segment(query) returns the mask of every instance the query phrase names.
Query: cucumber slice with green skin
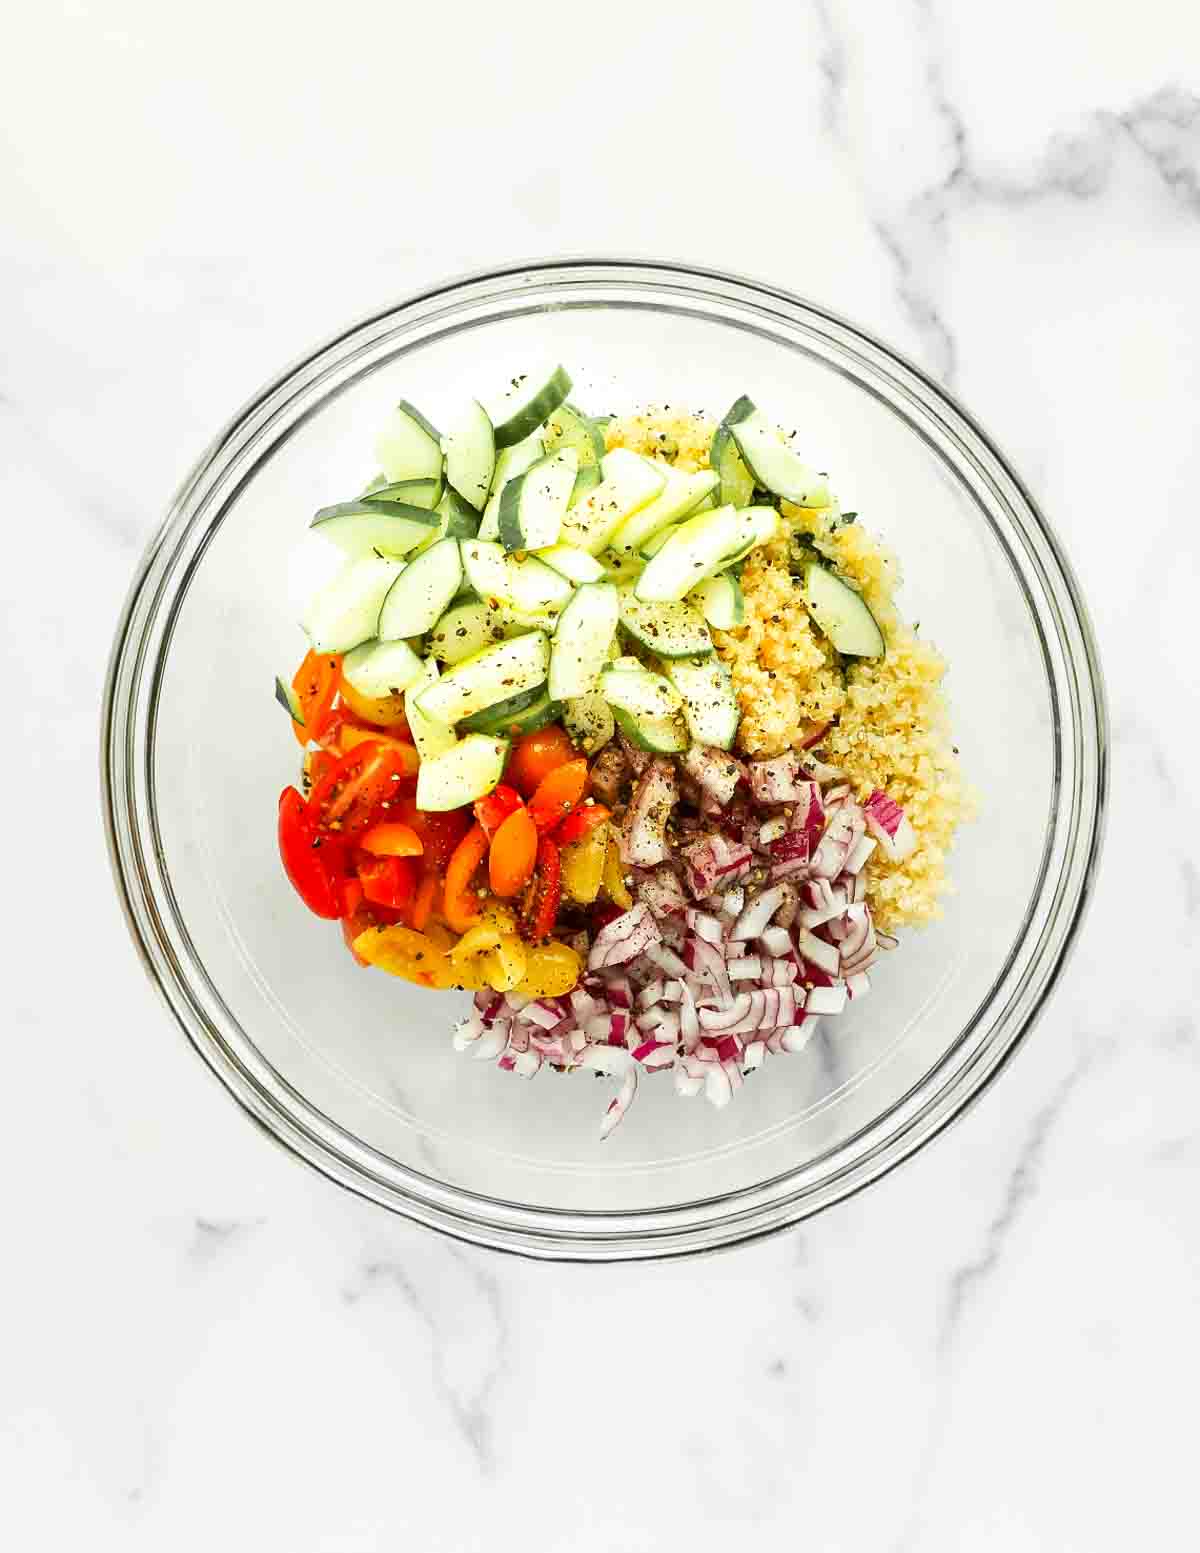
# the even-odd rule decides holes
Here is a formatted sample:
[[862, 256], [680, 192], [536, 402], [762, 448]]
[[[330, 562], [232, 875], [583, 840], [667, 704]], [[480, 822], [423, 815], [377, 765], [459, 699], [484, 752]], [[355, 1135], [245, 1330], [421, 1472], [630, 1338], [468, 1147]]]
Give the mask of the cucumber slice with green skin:
[[612, 582], [619, 587], [632, 586], [641, 575], [644, 565], [641, 556], [616, 556], [610, 550], [605, 557], [605, 580]]
[[598, 560], [586, 552], [573, 546], [559, 544], [539, 551], [536, 558], [576, 585], [603, 580], [605, 573], [604, 568]]
[[739, 581], [731, 571], [725, 571], [717, 576], [707, 579], [686, 598], [703, 613], [708, 624], [716, 629], [731, 630], [744, 624], [745, 618], [744, 594]]
[[473, 401], [442, 442], [447, 483], [471, 506], [480, 512], [485, 507], [493, 480], [497, 456], [492, 422], [485, 409], [477, 401]]
[[681, 599], [736, 552], [744, 541], [747, 526], [739, 520], [736, 509], [725, 506], [690, 518], [676, 527], [667, 541], [647, 564], [636, 585], [637, 596], [647, 602]]
[[470, 539], [476, 536], [480, 516], [452, 488], [447, 487], [434, 511], [438, 524], [431, 532], [430, 536], [416, 553], [420, 554], [445, 538]]
[[562, 704], [551, 699], [543, 686], [475, 714], [460, 724], [460, 730], [496, 734], [511, 739], [536, 731], [558, 720], [562, 713]]
[[424, 663], [404, 640], [393, 641], [365, 643], [345, 656], [342, 667], [342, 678], [358, 693], [371, 699], [382, 699], [403, 693], [423, 674]]
[[563, 702], [562, 720], [564, 728], [575, 744], [587, 754], [593, 754], [611, 741], [615, 734], [615, 724], [612, 710], [599, 692], [595, 691]]
[[566, 448], [537, 461], [526, 472], [507, 483], [501, 496], [498, 521], [499, 541], [506, 551], [530, 551], [552, 546], [557, 542], [562, 521], [570, 499], [578, 468], [577, 454], [573, 448]]
[[415, 747], [422, 762], [430, 760], [454, 747], [458, 741], [453, 727], [425, 716], [416, 704], [417, 699], [422, 691], [437, 682], [439, 678], [438, 664], [432, 659], [427, 658], [418, 677], [405, 693], [405, 714]]
[[430, 636], [429, 649], [434, 657], [449, 665], [454, 665], [505, 639], [506, 631], [498, 609], [476, 599], [454, 606], [437, 622]]
[[710, 468], [717, 473], [720, 480], [718, 498], [720, 504], [741, 507], [748, 505], [753, 500], [754, 478], [742, 459], [728, 426], [722, 423], [714, 434], [709, 457]]
[[862, 596], [829, 569], [811, 561], [803, 570], [801, 595], [807, 610], [837, 651], [847, 656], [876, 657], [886, 654], [886, 642], [878, 624]]
[[310, 529], [331, 541], [350, 557], [367, 557], [379, 552], [392, 556], [404, 555], [428, 539], [435, 529], [438, 521], [433, 513], [411, 505], [393, 504], [376, 504], [362, 500], [323, 508], [312, 519]]
[[298, 696], [294, 689], [276, 676], [274, 694], [277, 701], [288, 713], [294, 722], [301, 727], [305, 726]]
[[661, 530], [649, 538], [638, 552], [640, 557], [644, 560], [649, 560], [663, 547], [679, 525], [675, 524]]
[[591, 423], [596, 429], [602, 438], [604, 438], [608, 427], [612, 422], [614, 417], [610, 415], [595, 416], [591, 418]]
[[568, 448], [574, 448], [580, 469], [596, 466], [606, 450], [603, 432], [577, 409], [565, 401], [547, 416], [545, 426], [541, 434], [544, 451], [549, 454]]
[[621, 627], [637, 642], [664, 658], [703, 657], [714, 650], [706, 621], [698, 610], [686, 602], [647, 603], [638, 599], [632, 589], [624, 588], [619, 591], [619, 615]]
[[394, 411], [377, 444], [378, 459], [389, 482], [397, 482], [415, 479], [442, 479], [443, 459], [440, 434], [422, 414], [408, 401], [401, 401]]
[[535, 631], [485, 649], [447, 670], [436, 683], [421, 692], [416, 702], [425, 715], [443, 723], [453, 723], [545, 682], [549, 668], [550, 644], [545, 632]]
[[569, 502], [567, 507], [573, 507], [600, 483], [602, 478], [600, 464], [588, 464], [580, 467], [576, 475]]
[[597, 689], [618, 621], [619, 600], [616, 587], [611, 583], [600, 582], [580, 585], [563, 611], [556, 628], [549, 664], [549, 693], [556, 700], [581, 697]]
[[496, 448], [512, 446], [536, 431], [548, 417], [564, 403], [570, 391], [572, 379], [560, 364], [541, 384], [522, 376], [504, 398], [494, 418]]
[[445, 612], [461, 585], [463, 577], [459, 541], [446, 538], [415, 558], [395, 581], [382, 606], [378, 622], [378, 635], [381, 641], [388, 642], [421, 635], [432, 628]]
[[728, 429], [746, 466], [758, 486], [801, 507], [820, 507], [829, 504], [830, 494], [827, 480], [804, 463], [750, 400], [743, 395], [731, 408], [722, 424]]
[[638, 716], [614, 706], [611, 711], [616, 724], [635, 747], [658, 754], [680, 754], [689, 747], [689, 736], [683, 719], [680, 715], [659, 718]]
[[395, 503], [431, 510], [436, 507], [443, 494], [443, 482], [439, 479], [412, 479], [388, 483], [384, 482], [368, 493], [364, 493], [364, 498], [373, 504], [382, 503]]
[[493, 542], [498, 537], [500, 504], [506, 484], [524, 473], [544, 456], [540, 436], [534, 435], [525, 440], [498, 453], [490, 494], [480, 522], [479, 537]]
[[719, 477], [712, 471], [685, 473], [651, 461], [651, 467], [665, 474], [665, 483], [659, 497], [625, 521], [612, 537], [609, 547], [617, 554], [635, 554], [657, 532], [689, 515], [717, 486]]
[[598, 688], [615, 712], [619, 710], [637, 718], [659, 719], [670, 718], [682, 708], [682, 698], [670, 680], [639, 665], [634, 669], [610, 667], [601, 673]]
[[521, 614], [534, 616], [557, 613], [568, 601], [572, 592], [571, 584], [557, 572], [532, 555], [519, 560], [504, 553], [500, 544], [476, 539], [462, 544], [463, 562], [467, 578], [482, 601], [502, 604]]
[[421, 763], [418, 773], [416, 799], [418, 808], [427, 812], [446, 812], [469, 804], [491, 792], [500, 781], [508, 755], [509, 740], [472, 732], [445, 751]]
[[314, 599], [302, 623], [314, 650], [320, 653], [345, 653], [376, 637], [381, 607], [388, 593], [405, 569], [403, 561], [371, 556], [351, 561]]
[[604, 457], [600, 465], [602, 477], [601, 482], [567, 512], [559, 536], [561, 542], [573, 545], [596, 555], [606, 548], [615, 532], [627, 519], [647, 505], [660, 494], [665, 483], [665, 473], [661, 473], [646, 460], [626, 449], [616, 449]]
[[682, 698], [684, 717], [693, 742], [725, 749], [732, 748], [740, 721], [740, 711], [728, 667], [721, 659], [714, 656], [703, 660], [680, 660], [665, 664], [668, 676]]
[[481, 539], [462, 543], [462, 558], [466, 578], [481, 600], [509, 601], [511, 585], [509, 561], [499, 543]]

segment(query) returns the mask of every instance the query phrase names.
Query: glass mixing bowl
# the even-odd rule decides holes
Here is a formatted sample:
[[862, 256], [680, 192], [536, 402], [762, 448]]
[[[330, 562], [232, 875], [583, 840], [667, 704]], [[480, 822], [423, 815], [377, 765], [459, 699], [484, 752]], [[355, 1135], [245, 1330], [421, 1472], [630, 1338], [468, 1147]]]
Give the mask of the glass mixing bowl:
[[[240, 1104], [286, 1147], [342, 1185], [425, 1224], [480, 1244], [547, 1257], [593, 1260], [666, 1256], [732, 1244], [790, 1225], [875, 1180], [942, 1130], [993, 1077], [1044, 1006], [1079, 924], [1098, 855], [1105, 783], [1105, 723], [1100, 675], [1086, 611], [1060, 547], [1015, 474], [969, 415], [919, 371], [858, 328], [769, 285], [667, 263], [580, 259], [515, 266], [437, 286], [355, 326], [287, 371], [233, 419], [191, 474], [143, 559], [116, 636], [104, 715], [104, 795], [117, 886], [144, 963], [192, 1044]], [[718, 412], [746, 391], [791, 429], [851, 508], [899, 554], [906, 578], [900, 605], [949, 659], [948, 687], [965, 773], [981, 794], [978, 818], [963, 827], [951, 861], [956, 891], [940, 924], [909, 933], [875, 973], [873, 991], [799, 1055], [774, 1058], [724, 1112], [676, 1097], [669, 1079], [646, 1080], [625, 1123], [602, 1145], [597, 1130], [609, 1083], [545, 1072], [530, 1084], [454, 1053], [448, 1036], [467, 994], [431, 994], [351, 963], [335, 925], [310, 917], [284, 880], [275, 847], [278, 790], [296, 777], [298, 751], [270, 689], [305, 649], [287, 594], [287, 557], [314, 510], [358, 490], [374, 470], [373, 439], [391, 404], [407, 396], [439, 423], [468, 395], [560, 358], [576, 375], [575, 399], [597, 414], [665, 402]]]

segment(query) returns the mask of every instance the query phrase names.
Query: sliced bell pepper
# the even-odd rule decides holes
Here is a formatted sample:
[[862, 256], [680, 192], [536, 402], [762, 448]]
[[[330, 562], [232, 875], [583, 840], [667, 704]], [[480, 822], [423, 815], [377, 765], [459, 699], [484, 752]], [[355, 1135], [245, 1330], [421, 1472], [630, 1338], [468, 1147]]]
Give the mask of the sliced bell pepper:
[[426, 869], [414, 895], [407, 917], [408, 925], [417, 931], [423, 932], [429, 922], [439, 889], [439, 880], [437, 875], [426, 862]]

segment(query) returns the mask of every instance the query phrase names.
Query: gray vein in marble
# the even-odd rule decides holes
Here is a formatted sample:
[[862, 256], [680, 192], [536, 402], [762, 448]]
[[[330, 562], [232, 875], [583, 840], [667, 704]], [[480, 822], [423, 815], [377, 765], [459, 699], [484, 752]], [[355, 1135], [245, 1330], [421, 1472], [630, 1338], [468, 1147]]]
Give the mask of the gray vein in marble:
[[1200, 869], [1191, 858], [1184, 856], [1179, 861], [1183, 887], [1184, 908], [1189, 919], [1200, 915]]
[[396, 1260], [374, 1260], [362, 1268], [361, 1286], [344, 1289], [343, 1297], [347, 1304], [355, 1304], [377, 1288], [395, 1290], [407, 1308], [425, 1324], [431, 1339], [433, 1384], [436, 1394], [445, 1405], [483, 1475], [491, 1474], [495, 1465], [492, 1422], [489, 1410], [490, 1398], [503, 1370], [508, 1330], [497, 1280], [485, 1269], [481, 1255], [448, 1247], [446, 1256], [460, 1265], [483, 1302], [493, 1328], [492, 1359], [474, 1386], [467, 1388], [456, 1385], [450, 1373], [447, 1351], [448, 1335], [442, 1325], [439, 1310], [425, 1300], [404, 1267]]
[[242, 1241], [265, 1223], [265, 1218], [241, 1219], [211, 1219], [197, 1216], [194, 1221], [195, 1232], [189, 1252], [190, 1259], [195, 1263], [206, 1264], [236, 1243]]

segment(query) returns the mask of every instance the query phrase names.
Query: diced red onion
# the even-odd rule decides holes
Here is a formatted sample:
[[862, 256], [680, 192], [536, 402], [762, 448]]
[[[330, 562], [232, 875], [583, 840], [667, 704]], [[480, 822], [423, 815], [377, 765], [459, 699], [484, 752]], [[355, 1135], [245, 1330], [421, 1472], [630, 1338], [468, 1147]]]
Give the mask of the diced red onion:
[[732, 1097], [732, 1087], [729, 1076], [720, 1063], [708, 1064], [705, 1072], [704, 1083], [706, 1097], [715, 1108], [722, 1109], [728, 1104]]
[[758, 935], [761, 944], [766, 953], [774, 957], [778, 957], [790, 953], [791, 947], [791, 941], [790, 936], [786, 928], [775, 926], [765, 926]]
[[840, 956], [837, 948], [816, 937], [805, 929], [801, 929], [797, 942], [799, 950], [804, 959], [833, 977], [838, 974], [840, 967]]
[[736, 920], [730, 936], [735, 939], [747, 940], [758, 937], [771, 920], [783, 899], [783, 893], [777, 886], [762, 891], [746, 904]]
[[760, 1067], [766, 1058], [767, 1050], [765, 1042], [761, 1039], [752, 1042], [747, 1045], [743, 1053], [743, 1069], [747, 1072], [753, 1071]]
[[664, 981], [660, 978], [656, 978], [648, 983], [637, 995], [636, 1002], [638, 1008], [645, 1008], [652, 1007], [660, 1001], [664, 988]]
[[848, 998], [858, 1000], [867, 996], [870, 990], [870, 980], [867, 974], [863, 972], [859, 972], [846, 977], [846, 988]]
[[847, 992], [844, 984], [839, 983], [828, 988], [814, 987], [808, 991], [806, 1002], [806, 1012], [812, 1015], [831, 1014], [838, 1014], [843, 1011], [847, 998]]
[[661, 935], [647, 907], [639, 903], [600, 929], [593, 943], [588, 962], [593, 969], [627, 962], [648, 949], [650, 945], [658, 943]]
[[731, 981], [746, 980], [751, 979], [758, 980], [762, 974], [762, 962], [758, 956], [744, 956], [727, 961], [727, 970]]
[[685, 977], [689, 971], [687, 964], [672, 950], [659, 943], [648, 945], [645, 954], [647, 959], [666, 974], [673, 977]]
[[872, 836], [864, 834], [857, 840], [848, 853], [843, 870], [846, 874], [859, 875], [866, 862], [878, 844]]
[[678, 877], [666, 866], [655, 869], [652, 873], [640, 874], [635, 881], [633, 892], [636, 898], [645, 902], [657, 918], [684, 913], [687, 908], [687, 901]]
[[800, 763], [796, 755], [789, 751], [779, 756], [765, 760], [751, 760], [748, 764], [748, 777], [754, 798], [761, 803], [781, 803], [793, 800], [800, 796]]
[[686, 923], [689, 930], [707, 942], [718, 945], [722, 943], [724, 936], [722, 925], [716, 917], [694, 908], [688, 908], [686, 915]]
[[890, 860], [898, 861], [908, 856], [916, 846], [916, 835], [901, 806], [889, 797], [883, 790], [876, 789], [870, 794], [863, 807], [866, 824], [871, 833], [877, 840]]
[[623, 861], [643, 867], [651, 867], [666, 860], [668, 852], [665, 836], [667, 821], [678, 800], [678, 791], [674, 767], [667, 760], [655, 759], [640, 776], [619, 833], [620, 854]]
[[683, 759], [684, 769], [694, 778], [718, 806], [724, 806], [729, 804], [744, 773], [742, 763], [728, 752], [706, 746], [692, 745]]
[[795, 1024], [785, 1029], [780, 1033], [779, 1044], [782, 1050], [791, 1054], [797, 1054], [805, 1048], [811, 1039], [816, 1029], [815, 1021], [809, 1020], [802, 1024]]
[[601, 1120], [600, 1137], [605, 1139], [620, 1122], [636, 1094], [638, 1074], [638, 1065], [627, 1050], [608, 1046], [589, 1046], [581, 1053], [580, 1066], [619, 1080], [619, 1091]]

